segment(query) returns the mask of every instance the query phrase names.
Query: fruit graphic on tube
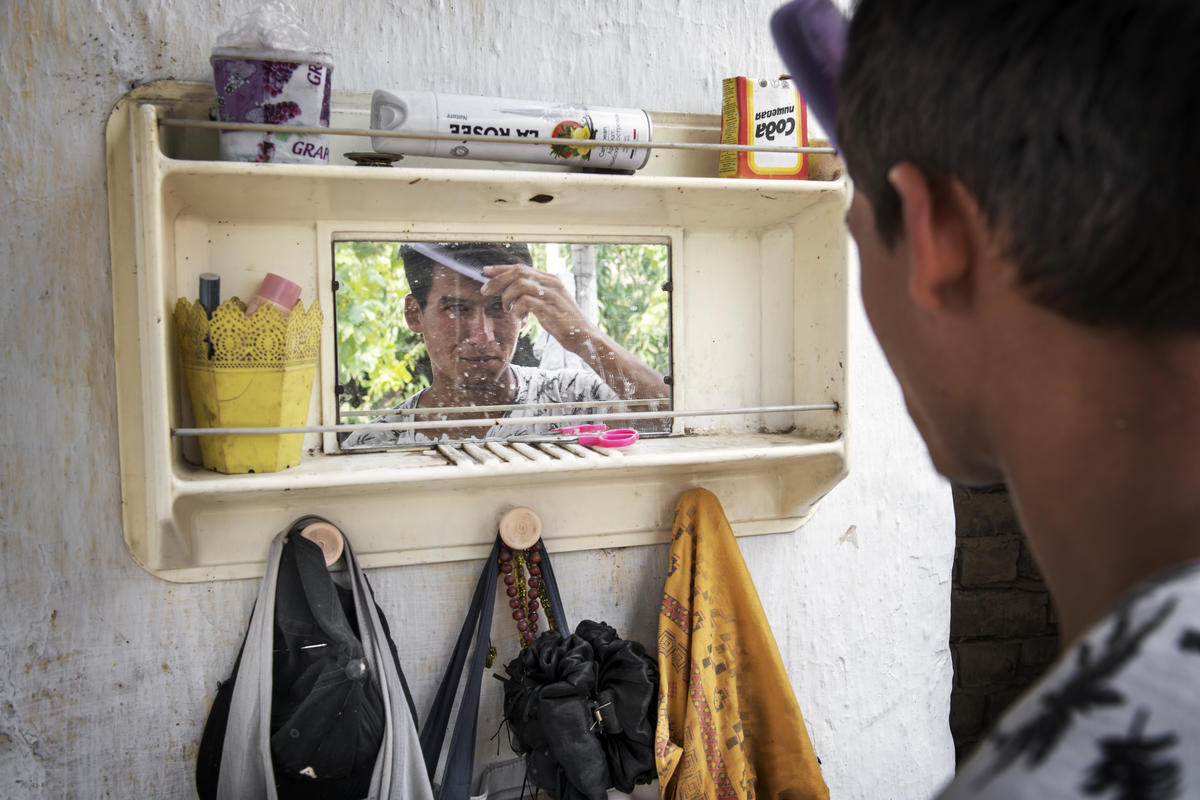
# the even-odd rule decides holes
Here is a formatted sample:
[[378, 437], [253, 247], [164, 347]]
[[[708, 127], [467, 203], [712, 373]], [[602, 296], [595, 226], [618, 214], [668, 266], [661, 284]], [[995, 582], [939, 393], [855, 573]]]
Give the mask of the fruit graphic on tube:
[[[592, 139], [592, 127], [588, 119], [583, 122], [568, 120], [562, 121], [555, 126], [551, 134], [553, 138], [578, 139]], [[588, 160], [592, 148], [588, 146], [580, 147], [568, 144], [554, 145], [550, 149], [554, 155], [565, 159], [573, 157]]]

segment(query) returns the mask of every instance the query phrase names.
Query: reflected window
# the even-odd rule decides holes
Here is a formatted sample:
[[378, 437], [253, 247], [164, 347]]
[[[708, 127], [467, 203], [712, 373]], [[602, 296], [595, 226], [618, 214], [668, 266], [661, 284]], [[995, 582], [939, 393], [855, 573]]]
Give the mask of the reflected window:
[[[670, 248], [664, 243], [576, 243], [449, 241], [335, 241], [338, 423], [381, 422], [415, 424], [412, 428], [359, 431], [340, 437], [343, 450], [425, 446], [432, 442], [491, 439], [536, 441], [567, 422], [543, 422], [547, 416], [569, 416], [583, 423], [596, 414], [670, 410]], [[668, 419], [606, 419], [608, 427], [634, 427], [645, 435], [670, 430]]]

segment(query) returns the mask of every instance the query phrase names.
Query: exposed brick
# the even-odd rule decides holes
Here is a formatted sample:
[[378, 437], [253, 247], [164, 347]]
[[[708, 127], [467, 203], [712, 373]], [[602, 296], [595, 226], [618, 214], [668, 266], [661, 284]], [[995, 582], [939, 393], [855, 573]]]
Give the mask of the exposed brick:
[[994, 692], [989, 698], [986, 726], [989, 731], [996, 724], [999, 719], [1012, 705], [1016, 701], [1024, 695], [1027, 687], [1023, 686], [1007, 690]]
[[977, 747], [983, 740], [984, 736], [965, 736], [961, 738], [955, 737], [955, 749], [956, 765], [961, 767], [971, 756]]
[[1003, 487], [972, 489], [953, 487], [957, 543], [953, 573], [950, 647], [955, 671], [955, 685], [951, 699], [951, 728], [959, 764], [977, 747], [1002, 713], [1038, 679], [1057, 656], [1057, 621], [1043, 578], [1021, 533], [1008, 493]]
[[1010, 687], [1016, 676], [1021, 654], [1021, 643], [985, 642], [963, 642], [957, 644], [959, 673], [956, 677], [960, 686], [967, 688], [976, 688], [996, 686], [1003, 687]]
[[959, 546], [960, 568], [958, 578], [961, 586], [968, 587], [991, 585], [1014, 581], [1018, 576], [1018, 561], [1022, 547], [1019, 540], [1012, 537], [995, 537], [969, 540]]
[[1048, 597], [1044, 593], [1007, 590], [987, 590], [961, 591], [952, 593], [950, 633], [952, 637], [988, 637], [1027, 638], [1046, 634], [1048, 625]]
[[1021, 660], [1023, 665], [1037, 669], [1041, 673], [1058, 657], [1060, 644], [1057, 636], [1046, 636], [1028, 640], [1022, 643]]
[[959, 537], [970, 537], [1007, 535], [1019, 535], [1019, 528], [1008, 492], [1003, 490], [985, 490], [954, 487], [952, 491], [956, 520], [956, 532]]
[[1021, 552], [1017, 564], [1018, 574], [1022, 578], [1042, 583], [1043, 577], [1031, 551], [1027, 544], [1023, 543], [1021, 548]]
[[988, 699], [986, 695], [973, 693], [961, 690], [957, 690], [952, 693], [950, 707], [949, 724], [952, 735], [956, 741], [965, 738], [974, 738], [981, 734], [985, 724]]

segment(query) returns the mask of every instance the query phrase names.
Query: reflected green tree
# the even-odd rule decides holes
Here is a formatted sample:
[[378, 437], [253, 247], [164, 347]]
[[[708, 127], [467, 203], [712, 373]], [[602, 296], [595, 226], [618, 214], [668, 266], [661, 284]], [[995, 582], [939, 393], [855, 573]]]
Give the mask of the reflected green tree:
[[336, 294], [336, 325], [338, 361], [339, 405], [342, 411], [387, 407], [431, 384], [424, 344], [408, 327], [404, 319], [404, 298], [409, 291], [399, 255], [400, 243], [356, 241], [336, 243], [334, 249], [335, 278], [339, 284]]
[[596, 247], [596, 255], [600, 325], [611, 336], [646, 364], [663, 374], [669, 373], [669, 327], [670, 315], [669, 294], [662, 289], [669, 276], [668, 248], [664, 246], [651, 246], [632, 244], [603, 244]]

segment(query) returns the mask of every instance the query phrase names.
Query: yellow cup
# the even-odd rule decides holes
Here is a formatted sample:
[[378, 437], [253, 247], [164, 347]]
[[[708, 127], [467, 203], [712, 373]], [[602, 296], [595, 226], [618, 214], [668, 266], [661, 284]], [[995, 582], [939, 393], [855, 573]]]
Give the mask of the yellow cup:
[[[174, 310], [181, 368], [191, 402], [196, 427], [276, 427], [299, 426], [306, 424], [320, 341], [322, 313], [316, 300], [306, 312], [299, 301], [289, 315], [268, 304], [258, 308], [250, 318], [245, 315], [245, 303], [235, 297], [218, 306], [210, 321], [201, 304], [180, 297]], [[274, 472], [300, 463], [304, 434], [260, 435], [215, 435], [198, 437], [203, 466], [223, 473]]]

